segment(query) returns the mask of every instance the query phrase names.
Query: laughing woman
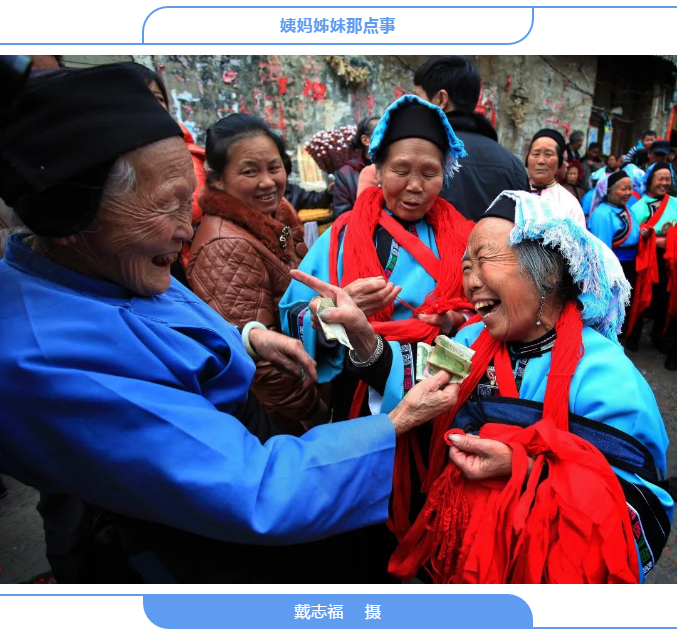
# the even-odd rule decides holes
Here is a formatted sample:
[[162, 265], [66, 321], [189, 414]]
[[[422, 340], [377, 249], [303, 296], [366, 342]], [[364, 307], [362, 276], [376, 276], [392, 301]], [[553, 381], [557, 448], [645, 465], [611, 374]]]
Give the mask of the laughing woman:
[[[208, 131], [206, 143], [207, 161], [210, 169], [207, 184], [200, 201], [204, 215], [193, 241], [187, 273], [193, 291], [231, 323], [241, 326], [256, 320], [269, 329], [279, 332], [278, 304], [290, 281], [289, 270], [297, 267], [307, 250], [303, 240], [304, 234], [294, 209], [283, 197], [287, 178], [284, 165], [285, 149], [283, 140], [258, 118], [243, 114], [233, 114], [216, 122]], [[301, 434], [306, 428], [323, 419], [324, 406], [316, 390], [301, 373], [297, 376], [281, 372], [267, 361], [259, 361], [253, 389], [266, 411], [291, 434]]]
[[[457, 407], [449, 414], [436, 417], [428, 470], [427, 503], [392, 557], [388, 570], [406, 582], [418, 574], [439, 583], [641, 583], [667, 543], [674, 502], [666, 491], [666, 430], [650, 387], [619, 346], [617, 336], [630, 288], [613, 253], [597, 239], [572, 221], [563, 221], [561, 211], [523, 191], [506, 192], [499, 196], [472, 231], [463, 262], [464, 290], [484, 320], [460, 330], [455, 340], [474, 349], [470, 374], [461, 384]], [[378, 373], [396, 372], [401, 356], [381, 354], [373, 366], [362, 368], [363, 377], [372, 382]], [[293, 276], [336, 300], [343, 299], [341, 290], [295, 271]], [[375, 333], [363, 324], [353, 338], [359, 347], [378, 345]], [[328, 309], [331, 319], [352, 330], [360, 315]]]

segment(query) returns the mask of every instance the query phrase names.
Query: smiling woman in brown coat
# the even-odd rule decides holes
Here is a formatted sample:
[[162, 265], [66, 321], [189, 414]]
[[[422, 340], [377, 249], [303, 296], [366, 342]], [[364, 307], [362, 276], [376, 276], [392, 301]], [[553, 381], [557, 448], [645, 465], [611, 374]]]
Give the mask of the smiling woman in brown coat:
[[[208, 131], [206, 145], [207, 161], [210, 169], [207, 184], [200, 201], [204, 217], [192, 243], [187, 275], [193, 291], [231, 323], [241, 326], [257, 320], [271, 330], [280, 331], [278, 304], [290, 281], [289, 271], [297, 267], [307, 250], [303, 240], [303, 231], [293, 207], [283, 198], [287, 178], [283, 161], [284, 141], [256, 117], [244, 114], [232, 114], [214, 124]], [[265, 409], [288, 432], [299, 434], [318, 421], [322, 421], [325, 408], [315, 387], [301, 377], [279, 372], [270, 362], [259, 361], [257, 367], [253, 390]]]

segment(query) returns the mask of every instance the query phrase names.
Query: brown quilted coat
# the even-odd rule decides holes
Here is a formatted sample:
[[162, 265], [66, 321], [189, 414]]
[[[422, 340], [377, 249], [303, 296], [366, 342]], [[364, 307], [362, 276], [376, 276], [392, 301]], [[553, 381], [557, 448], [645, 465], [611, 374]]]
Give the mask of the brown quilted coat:
[[[291, 280], [289, 270], [297, 267], [308, 249], [303, 240], [303, 229], [293, 208], [284, 198], [273, 216], [266, 216], [246, 206], [226, 193], [206, 187], [200, 200], [204, 215], [193, 241], [186, 272], [193, 291], [232, 324], [242, 326], [255, 319], [273, 330], [281, 332], [278, 305]], [[300, 422], [307, 422], [319, 409], [319, 397], [315, 386], [303, 391], [301, 379], [280, 372], [268, 361], [258, 361], [252, 390], [267, 412], [288, 430], [298, 434], [304, 431]], [[291, 233], [283, 248], [280, 238], [286, 225]]]

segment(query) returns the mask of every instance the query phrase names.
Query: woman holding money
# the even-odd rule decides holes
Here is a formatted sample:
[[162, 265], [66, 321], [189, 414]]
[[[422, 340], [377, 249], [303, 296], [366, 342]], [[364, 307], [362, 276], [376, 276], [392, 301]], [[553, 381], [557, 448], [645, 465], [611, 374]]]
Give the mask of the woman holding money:
[[463, 144], [454, 133], [441, 109], [412, 95], [406, 95], [391, 105], [373, 131], [370, 153], [377, 167], [379, 186], [370, 188], [359, 197], [352, 211], [341, 216], [313, 247], [299, 268], [310, 275], [344, 288], [395, 353], [403, 354], [405, 366], [392, 378], [382, 396], [362, 386], [356, 390], [359, 380], [345, 369], [348, 359], [344, 344], [330, 338], [320, 328], [317, 313], [319, 302], [317, 294], [302, 283], [293, 281], [280, 302], [281, 321], [284, 332], [302, 340], [306, 350], [318, 363], [319, 382], [333, 381], [332, 407], [334, 420], [357, 416], [359, 409], [393, 408], [413, 384], [411, 342], [433, 340], [438, 333], [452, 333], [467, 319], [471, 305], [463, 299], [459, 262], [472, 224], [438, 195], [458, 168], [458, 160], [466, 155]]
[[[313, 276], [345, 289], [379, 334], [379, 343], [366, 358], [347, 347], [342, 329], [322, 328], [317, 315], [321, 302], [315, 289], [293, 280], [279, 305], [283, 332], [301, 340], [307, 352], [316, 359], [319, 382], [332, 382], [332, 421], [358, 417], [363, 409], [384, 412], [394, 407], [414, 384], [413, 342], [433, 340], [439, 333], [452, 334], [472, 313], [470, 304], [463, 298], [460, 262], [472, 224], [438, 195], [443, 187], [448, 185], [466, 152], [441, 109], [413, 95], [405, 95], [389, 107], [372, 134], [370, 154], [376, 166], [379, 186], [366, 189], [358, 198], [351, 212], [343, 214], [315, 244], [299, 268]], [[398, 441], [394, 475], [391, 528], [398, 537], [407, 530], [411, 516], [411, 494], [418, 498], [430, 434], [427, 432]], [[328, 554], [343, 557], [347, 564], [360, 566], [356, 571], [364, 581], [383, 582], [394, 539], [386, 530], [360, 531], [339, 548], [337, 540]], [[383, 349], [399, 357], [387, 379], [369, 386], [354, 373], [354, 365], [371, 366]]]
[[[440, 339], [462, 364], [464, 351], [455, 352], [455, 342], [473, 352], [468, 376], [452, 360], [445, 366], [463, 380], [456, 408], [436, 419], [426, 481], [427, 503], [391, 559], [389, 571], [407, 581], [423, 568], [436, 583], [639, 582], [655, 564], [667, 540], [673, 503], [664, 489], [668, 439], [652, 391], [616, 341], [630, 289], [615, 255], [597, 239], [528, 192], [505, 192], [494, 202], [472, 232], [463, 261], [464, 290], [483, 320], [460, 331], [454, 341]], [[375, 386], [402, 358], [384, 349], [379, 359], [364, 369], [363, 377]], [[350, 316], [336, 309], [322, 313], [325, 320], [352, 325]], [[377, 338], [366, 329], [360, 344], [380, 345]], [[303, 278], [322, 294], [338, 290]], [[619, 383], [624, 383], [624, 396], [619, 396]]]

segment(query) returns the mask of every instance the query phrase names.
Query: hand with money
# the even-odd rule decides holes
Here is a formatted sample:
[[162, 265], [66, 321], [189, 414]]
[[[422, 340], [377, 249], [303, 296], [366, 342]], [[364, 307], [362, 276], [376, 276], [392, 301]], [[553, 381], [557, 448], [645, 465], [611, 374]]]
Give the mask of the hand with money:
[[[354, 349], [358, 361], [364, 361], [370, 358], [376, 349], [377, 343], [377, 338], [363, 311], [359, 308], [345, 290], [325, 282], [298, 270], [291, 270], [292, 278], [304, 284], [318, 293], [319, 297], [313, 299], [309, 304], [311, 315], [312, 326], [326, 335], [334, 336], [339, 342]], [[332, 306], [326, 300], [332, 300]]]
[[430, 377], [443, 370], [451, 375], [451, 382], [460, 383], [468, 376], [471, 370], [471, 362], [475, 351], [443, 335], [439, 335], [434, 339], [434, 347], [422, 342], [417, 344], [417, 366], [415, 380], [419, 381]]
[[400, 435], [453, 408], [457, 401], [459, 390], [459, 385], [450, 383], [450, 373], [442, 371], [435, 375], [415, 385], [389, 415], [395, 429], [396, 435]]

